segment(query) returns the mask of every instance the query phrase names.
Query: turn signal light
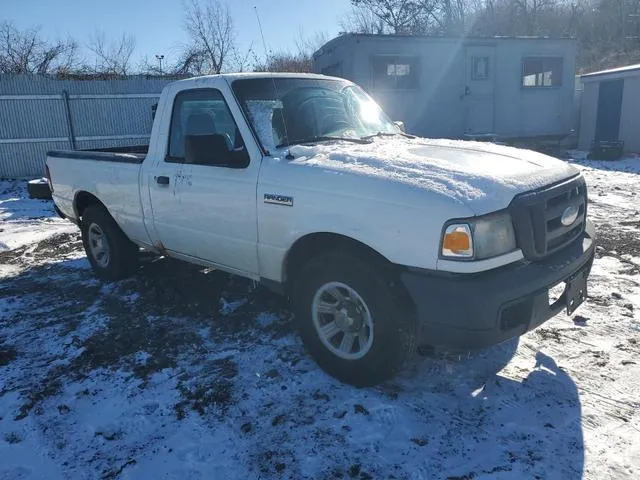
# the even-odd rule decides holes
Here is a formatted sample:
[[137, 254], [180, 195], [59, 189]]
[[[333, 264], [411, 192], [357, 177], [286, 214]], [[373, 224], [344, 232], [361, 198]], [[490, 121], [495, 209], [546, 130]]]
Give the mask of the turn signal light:
[[460, 253], [469, 250], [471, 246], [471, 242], [467, 232], [455, 231], [444, 236], [444, 240], [443, 247], [455, 253]]
[[473, 258], [474, 252], [472, 233], [469, 224], [454, 224], [448, 226], [444, 232], [442, 243], [442, 256], [452, 258]]

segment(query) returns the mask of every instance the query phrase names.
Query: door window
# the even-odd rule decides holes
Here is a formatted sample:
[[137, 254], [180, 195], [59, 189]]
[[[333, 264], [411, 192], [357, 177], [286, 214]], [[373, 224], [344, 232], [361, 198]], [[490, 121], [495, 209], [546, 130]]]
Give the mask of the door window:
[[483, 80], [487, 80], [489, 77], [489, 57], [485, 56], [473, 56], [471, 64], [471, 79], [476, 81]]
[[189, 163], [193, 164], [239, 168], [248, 166], [248, 156], [241, 135], [221, 92], [214, 89], [181, 91], [175, 98], [171, 120], [168, 151], [166, 161], [172, 163]]

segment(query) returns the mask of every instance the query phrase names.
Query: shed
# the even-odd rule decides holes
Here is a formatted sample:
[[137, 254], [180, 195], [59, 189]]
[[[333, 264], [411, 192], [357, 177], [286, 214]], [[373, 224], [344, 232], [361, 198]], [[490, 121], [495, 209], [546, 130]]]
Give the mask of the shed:
[[640, 64], [581, 75], [583, 89], [581, 103], [579, 142], [579, 148], [589, 150], [598, 142], [610, 143], [623, 142], [622, 148], [625, 153], [632, 152], [640, 153]]
[[509, 37], [473, 38], [354, 34], [345, 34], [329, 41], [314, 54], [314, 70], [319, 73], [346, 78], [364, 87], [394, 120], [403, 120], [409, 132], [425, 136], [460, 138], [466, 136], [494, 135], [503, 138], [562, 136], [569, 134], [574, 126], [573, 116], [576, 44], [574, 39], [529, 38]]

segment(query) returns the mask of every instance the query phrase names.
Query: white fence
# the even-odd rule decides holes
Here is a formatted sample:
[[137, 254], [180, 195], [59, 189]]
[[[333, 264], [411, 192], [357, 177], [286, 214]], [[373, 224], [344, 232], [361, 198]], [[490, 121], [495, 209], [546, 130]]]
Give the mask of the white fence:
[[2, 75], [0, 79], [0, 178], [42, 177], [46, 152], [55, 149], [84, 149], [147, 144], [152, 124], [152, 105], [156, 103], [162, 89], [170, 80], [166, 79], [149, 79], [137, 77], [123, 80], [61, 80], [36, 76], [14, 76]]

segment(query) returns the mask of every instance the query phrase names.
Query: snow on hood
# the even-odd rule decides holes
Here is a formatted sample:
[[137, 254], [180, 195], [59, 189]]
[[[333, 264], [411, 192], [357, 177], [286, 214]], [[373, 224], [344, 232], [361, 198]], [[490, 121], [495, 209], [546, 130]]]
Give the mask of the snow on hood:
[[576, 175], [579, 171], [567, 163], [536, 152], [488, 143], [438, 139], [417, 139], [384, 137], [375, 139], [372, 144], [352, 144], [345, 142], [326, 143], [311, 146], [299, 145], [290, 147], [290, 152], [295, 158], [292, 163], [371, 177], [384, 178], [418, 188], [435, 192], [463, 203], [478, 215], [505, 208], [517, 194], [543, 187]]

